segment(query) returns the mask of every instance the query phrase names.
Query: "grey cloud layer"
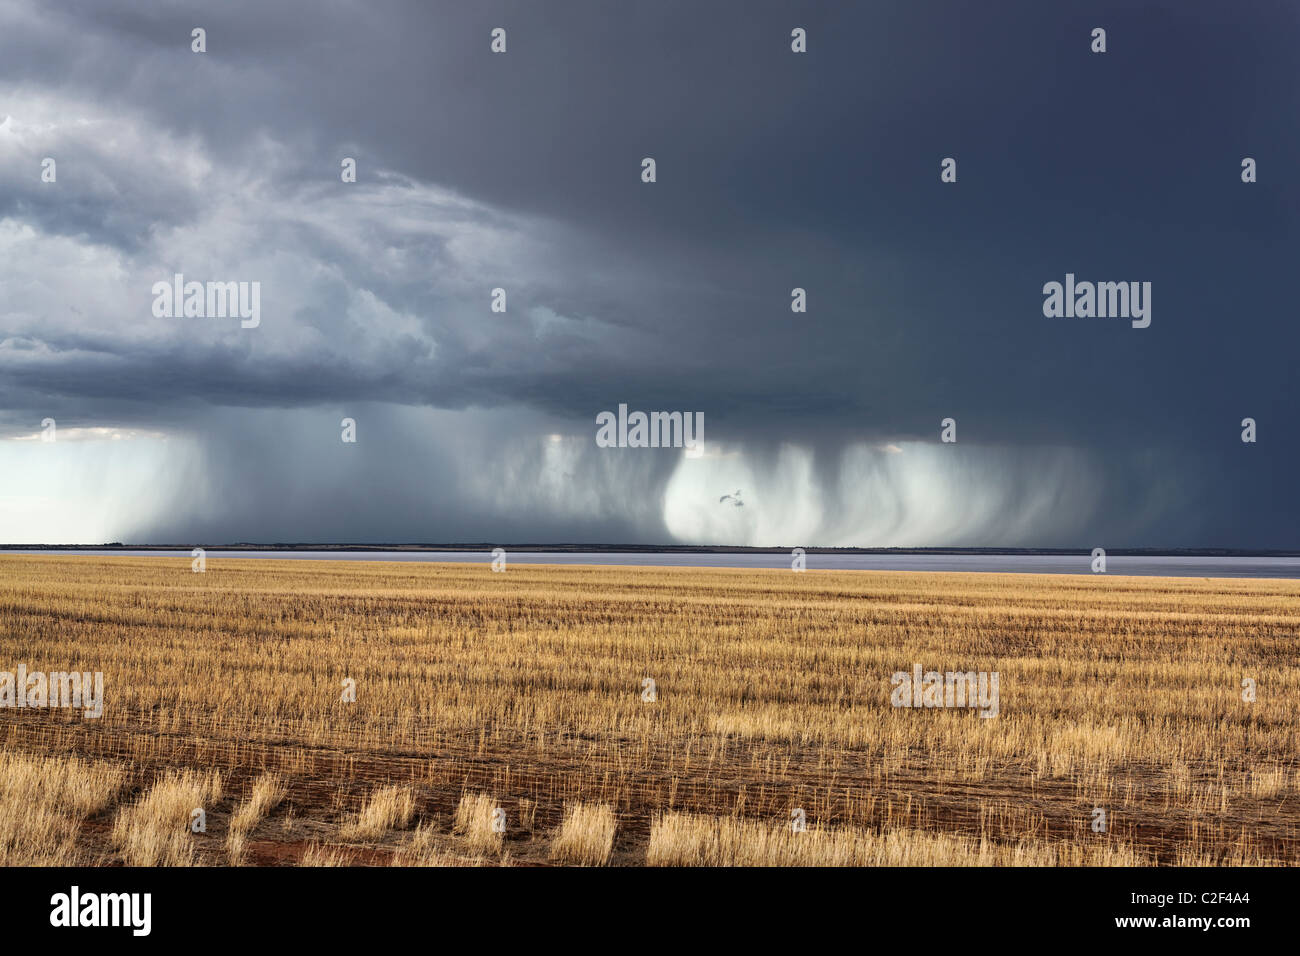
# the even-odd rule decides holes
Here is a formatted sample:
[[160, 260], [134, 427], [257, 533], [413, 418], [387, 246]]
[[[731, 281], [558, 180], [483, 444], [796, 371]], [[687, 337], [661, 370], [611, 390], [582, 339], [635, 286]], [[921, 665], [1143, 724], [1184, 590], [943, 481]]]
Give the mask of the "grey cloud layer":
[[[956, 544], [1072, 544], [1090, 531], [1114, 544], [1294, 545], [1297, 513], [1278, 476], [1295, 470], [1295, 438], [1278, 433], [1296, 409], [1289, 383], [1297, 336], [1288, 317], [1298, 194], [1282, 158], [1297, 155], [1294, 21], [1262, 8], [1235, 25], [1200, 9], [1021, 5], [1002, 12], [831, 4], [375, 3], [172, 5], [155, 14], [132, 3], [8, 4], [0, 17], [0, 225], [0, 405], [12, 430], [30, 430], [32, 417], [177, 429], [209, 442], [209, 463], [275, 408], [320, 414], [320, 434], [336, 436], [332, 409], [370, 402], [370, 468], [402, 472], [404, 449], [424, 443], [389, 431], [412, 408], [489, 410], [502, 437], [543, 455], [546, 439], [523, 423], [589, 439], [596, 411], [617, 406], [704, 410], [710, 434], [762, 471], [790, 443], [817, 461], [818, 535], [829, 539], [854, 498], [841, 461], [855, 443], [935, 439], [941, 417], [958, 417], [962, 442], [990, 448], [977, 479], [1000, 494], [961, 496], [942, 480], [933, 507], [975, 516], [934, 526], [911, 504], [884, 544], [936, 526]], [[572, 479], [576, 499], [609, 504], [585, 513], [527, 495], [528, 468], [513, 473], [503, 444], [468, 443], [455, 470], [507, 476], [501, 501], [449, 484], [426, 534], [452, 537], [488, 525], [500, 536], [663, 539], [663, 500], [674, 466], [642, 457], [608, 467], [586, 457]], [[1065, 274], [1154, 282], [1153, 328], [1042, 318], [1040, 286]], [[253, 334], [210, 320], [153, 319], [149, 286], [180, 270], [189, 278], [261, 280], [264, 321]], [[334, 453], [325, 445], [281, 462], [274, 443], [249, 440], [271, 489]], [[383, 508], [355, 505], [337, 534], [390, 537]], [[1113, 54], [1090, 58], [1081, 39], [1099, 16], [1111, 30]], [[1270, 441], [1242, 452], [1236, 422], [1252, 414]], [[1243, 154], [1261, 156], [1262, 183], [1244, 188], [1233, 170]], [[927, 467], [948, 477], [962, 474], [965, 443]], [[325, 482], [303, 499], [326, 511], [347, 496]], [[393, 482], [407, 512], [423, 507], [419, 481]], [[59, 159], [59, 183], [41, 185], [35, 173], [42, 155]], [[938, 160], [958, 156], [959, 184], [939, 185]], [[508, 27], [510, 53], [489, 55], [488, 30]], [[232, 491], [215, 478], [204, 493], [220, 515]], [[789, 28], [807, 27], [811, 53], [789, 54]], [[339, 183], [338, 159], [356, 156], [360, 182]], [[489, 289], [508, 289], [508, 315], [487, 312]], [[791, 287], [808, 288], [809, 314], [789, 312]], [[184, 504], [153, 527], [186, 533]], [[188, 52], [193, 25], [208, 29], [208, 54]], [[659, 183], [639, 183], [639, 160], [657, 158]], [[285, 536], [315, 537], [308, 507]], [[1081, 484], [1055, 472], [1062, 461], [1088, 477]], [[863, 516], [844, 527], [884, 534]], [[263, 516], [241, 504], [248, 529]]]

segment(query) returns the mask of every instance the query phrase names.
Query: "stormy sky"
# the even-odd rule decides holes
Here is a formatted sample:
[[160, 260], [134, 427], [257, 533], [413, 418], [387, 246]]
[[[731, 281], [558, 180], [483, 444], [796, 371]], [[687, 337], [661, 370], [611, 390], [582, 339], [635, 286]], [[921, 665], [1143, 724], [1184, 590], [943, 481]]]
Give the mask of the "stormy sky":
[[[523, 0], [519, 2], [180, 2], [0, 0], [0, 542], [610, 542], [788, 545], [1299, 548], [1296, 273], [1300, 253], [1300, 8], [1292, 2], [1046, 3]], [[1151, 282], [1151, 323], [1044, 316], [1044, 285], [1076, 280]], [[704, 450], [597, 447], [595, 416], [619, 408], [703, 413]], [[153, 315], [155, 282], [259, 282], [261, 320]], [[956, 159], [957, 182], [940, 182], [940, 162]], [[791, 312], [793, 288], [807, 290], [807, 312]], [[956, 443], [940, 442], [942, 419], [956, 420]], [[1242, 182], [1242, 158], [1256, 160], [1258, 182]], [[807, 53], [791, 51], [793, 28], [806, 29]], [[341, 441], [341, 419], [356, 420], [356, 443]], [[356, 158], [356, 183], [341, 181], [343, 158]], [[495, 27], [506, 29], [506, 53], [489, 49]], [[492, 289], [506, 289], [506, 312], [490, 310]], [[1257, 442], [1240, 440], [1245, 417], [1257, 421]], [[206, 30], [206, 53], [191, 51], [193, 28]], [[1095, 27], [1106, 29], [1106, 53], [1091, 52]], [[656, 160], [656, 182], [642, 182], [643, 158]]]

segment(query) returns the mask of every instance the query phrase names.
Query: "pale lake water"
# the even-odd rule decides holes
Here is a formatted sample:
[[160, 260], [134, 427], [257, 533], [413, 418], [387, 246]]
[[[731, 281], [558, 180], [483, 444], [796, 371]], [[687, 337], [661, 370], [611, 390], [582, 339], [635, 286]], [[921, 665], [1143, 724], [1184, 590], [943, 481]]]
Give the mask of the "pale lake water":
[[[890, 570], [899, 571], [1091, 574], [1091, 556], [1081, 553], [1077, 555], [909, 554], [807, 554], [806, 565], [809, 570]], [[610, 565], [789, 569], [792, 563], [788, 553], [550, 552], [508, 551], [507, 564]], [[1107, 573], [1120, 575], [1213, 577], [1300, 578], [1300, 557], [1256, 557], [1126, 556], [1107, 556]], [[491, 550], [479, 551], [414, 552], [408, 551], [245, 551], [207, 550], [206, 558], [277, 558], [282, 559], [490, 563]], [[48, 551], [13, 549], [0, 554], [35, 554], [116, 557], [148, 556], [191, 557], [188, 550], [111, 551], [70, 550]]]

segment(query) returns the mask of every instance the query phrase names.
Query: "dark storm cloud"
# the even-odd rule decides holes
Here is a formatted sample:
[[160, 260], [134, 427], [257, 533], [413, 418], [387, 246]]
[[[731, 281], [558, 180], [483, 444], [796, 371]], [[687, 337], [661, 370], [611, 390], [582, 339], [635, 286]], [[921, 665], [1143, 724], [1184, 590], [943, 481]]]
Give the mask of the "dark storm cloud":
[[[1118, 544], [1296, 545], [1297, 509], [1281, 478], [1296, 471], [1291, 282], [1297, 250], [1297, 15], [1284, 4], [1070, 4], [614, 3], [552, 0], [543, 3], [171, 4], [158, 11], [104, 1], [15, 8], [0, 35], [0, 77], [19, 120], [26, 95], [48, 95], [119, 120], [112, 133], [61, 128], [58, 202], [27, 171], [6, 170], [0, 216], [128, 258], [132, 277], [90, 301], [40, 322], [40, 289], [18, 296], [26, 322], [0, 355], [0, 396], [9, 410], [188, 428], [224, 448], [223, 423], [205, 408], [310, 409], [350, 402], [400, 405], [535, 412], [564, 434], [589, 435], [595, 412], [612, 407], [703, 409], [711, 435], [770, 465], [790, 441], [809, 450], [828, 502], [851, 496], [841, 466], [852, 443], [936, 439], [942, 417], [959, 420], [960, 444], [1006, 449], [1001, 498], [969, 544], [1059, 544], [1070, 533]], [[265, 336], [120, 335], [115, 328], [148, 307], [147, 285], [177, 270], [200, 278], [265, 278]], [[1043, 317], [1041, 286], [1072, 271], [1080, 279], [1152, 282], [1153, 324]], [[1059, 501], [1058, 522], [1003, 540], [1021, 499], [1050, 500], [1052, 490], [1030, 489], [1036, 449], [1077, 448], [1092, 488]], [[588, 530], [658, 536], [662, 527], [645, 515]], [[509, 290], [510, 319], [486, 313], [488, 289]], [[345, 528], [361, 537], [389, 534], [367, 511]], [[1238, 422], [1249, 414], [1261, 423], [1261, 444], [1242, 445]], [[564, 537], [576, 516], [519, 524]], [[338, 185], [338, 160], [359, 160], [358, 186]], [[508, 29], [509, 53], [488, 53], [489, 30]], [[1260, 183], [1240, 183], [1241, 157], [1259, 160]], [[790, 53], [791, 27], [808, 29], [809, 54]], [[939, 159], [958, 159], [958, 183], [939, 183]], [[189, 53], [191, 27], [208, 30], [208, 54]], [[1092, 27], [1107, 28], [1109, 53], [1089, 53]], [[808, 289], [808, 314], [790, 313], [792, 287]], [[657, 159], [658, 183], [639, 182], [641, 157]], [[377, 458], [401, 457], [396, 432]], [[580, 470], [592, 496], [606, 477]], [[484, 522], [502, 505], [480, 501]]]

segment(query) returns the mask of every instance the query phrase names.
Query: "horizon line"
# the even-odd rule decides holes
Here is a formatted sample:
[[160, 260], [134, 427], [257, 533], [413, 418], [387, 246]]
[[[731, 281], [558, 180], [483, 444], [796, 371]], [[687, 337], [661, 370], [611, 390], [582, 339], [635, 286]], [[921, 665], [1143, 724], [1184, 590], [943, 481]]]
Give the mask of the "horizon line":
[[[599, 553], [790, 553], [798, 547], [808, 554], [909, 554], [1068, 555], [1091, 555], [1094, 547], [913, 546], [785, 546], [646, 544], [575, 542], [525, 543], [477, 542], [432, 543], [426, 542], [238, 542], [221, 544], [108, 542], [92, 544], [0, 543], [0, 551], [33, 550], [63, 551], [70, 550], [121, 551], [175, 550], [188, 551], [195, 549], [237, 551], [403, 551], [436, 553], [502, 549], [521, 552], [550, 553], [594, 552]], [[1250, 557], [1300, 557], [1300, 550], [1215, 547], [1117, 547], [1104, 549], [1107, 555], [1125, 556]]]

